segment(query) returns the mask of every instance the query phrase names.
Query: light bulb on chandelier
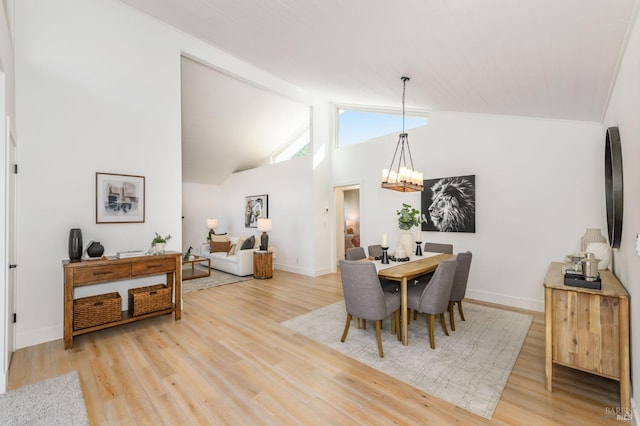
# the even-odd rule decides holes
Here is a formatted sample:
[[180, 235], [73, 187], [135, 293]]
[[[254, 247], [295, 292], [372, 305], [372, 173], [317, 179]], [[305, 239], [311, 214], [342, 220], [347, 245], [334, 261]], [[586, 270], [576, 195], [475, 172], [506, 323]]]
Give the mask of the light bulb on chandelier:
[[[410, 78], [404, 76], [400, 78], [403, 82], [402, 111], [402, 133], [399, 134], [399, 139], [391, 163], [390, 167], [382, 170], [382, 178], [381, 187], [384, 188], [402, 192], [414, 192], [423, 190], [423, 173], [415, 170], [413, 163], [408, 139], [408, 135], [405, 131], [405, 95], [406, 83]], [[407, 157], [409, 161], [407, 164]]]

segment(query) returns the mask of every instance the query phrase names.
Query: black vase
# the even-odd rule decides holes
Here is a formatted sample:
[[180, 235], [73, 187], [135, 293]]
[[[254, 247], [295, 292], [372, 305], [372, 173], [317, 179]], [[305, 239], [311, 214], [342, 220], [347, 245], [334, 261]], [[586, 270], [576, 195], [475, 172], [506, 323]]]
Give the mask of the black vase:
[[102, 246], [100, 242], [96, 242], [94, 241], [88, 246], [87, 251], [87, 255], [92, 258], [99, 257], [104, 253], [104, 247]]
[[82, 256], [83, 245], [81, 229], [77, 228], [71, 228], [69, 235], [69, 245], [68, 243], [69, 257], [70, 261], [80, 261]]

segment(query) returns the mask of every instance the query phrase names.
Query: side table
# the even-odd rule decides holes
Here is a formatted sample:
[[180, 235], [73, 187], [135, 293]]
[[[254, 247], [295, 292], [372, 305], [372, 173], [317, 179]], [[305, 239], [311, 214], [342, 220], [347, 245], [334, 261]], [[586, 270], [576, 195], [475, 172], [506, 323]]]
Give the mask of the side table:
[[[184, 269], [182, 272], [182, 280], [190, 280], [196, 278], [207, 277], [211, 275], [211, 271], [210, 258], [195, 255], [193, 259], [182, 260], [182, 266], [186, 265], [191, 264], [191, 269]], [[203, 271], [195, 270], [194, 267], [196, 263], [206, 263], [207, 270]]]
[[259, 279], [268, 279], [273, 277], [273, 270], [272, 261], [273, 253], [268, 251], [262, 251], [258, 250], [254, 252], [253, 262], [254, 268], [254, 278]]

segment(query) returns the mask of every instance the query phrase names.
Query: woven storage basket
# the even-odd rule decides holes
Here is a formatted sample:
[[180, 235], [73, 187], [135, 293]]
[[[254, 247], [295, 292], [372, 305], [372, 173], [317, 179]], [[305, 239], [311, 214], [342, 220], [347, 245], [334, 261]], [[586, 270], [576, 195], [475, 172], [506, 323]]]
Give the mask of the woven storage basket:
[[121, 320], [121, 298], [118, 292], [98, 295], [75, 299], [73, 302], [74, 316], [74, 329], [77, 330], [99, 325], [116, 321]]
[[169, 308], [172, 306], [172, 297], [171, 288], [163, 284], [159, 284], [151, 286], [129, 289], [128, 293], [129, 313], [133, 316], [137, 316], [152, 312]]

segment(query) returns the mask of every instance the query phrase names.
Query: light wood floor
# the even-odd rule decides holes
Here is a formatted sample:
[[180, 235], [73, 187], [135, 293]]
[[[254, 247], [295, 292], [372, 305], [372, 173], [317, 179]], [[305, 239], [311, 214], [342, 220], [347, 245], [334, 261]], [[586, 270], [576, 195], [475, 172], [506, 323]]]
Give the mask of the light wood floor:
[[[474, 415], [294, 333], [279, 324], [285, 320], [343, 299], [339, 275], [333, 274], [314, 278], [276, 271], [272, 280], [252, 280], [185, 294], [182, 320], [177, 322], [169, 315], [77, 337], [71, 350], [65, 351], [61, 340], [21, 349], [14, 354], [9, 373], [9, 388], [13, 389], [74, 370], [79, 372], [91, 424], [143, 424], [147, 425], [222, 424], [242, 425], [267, 424], [334, 424], [345, 425], [368, 424], [566, 424], [622, 424], [606, 413], [606, 407], [619, 407], [617, 382], [561, 367], [555, 367], [554, 393], [544, 391], [544, 321], [542, 313], [536, 313], [529, 334], [491, 421]], [[335, 330], [336, 339], [340, 338], [342, 330]]]

